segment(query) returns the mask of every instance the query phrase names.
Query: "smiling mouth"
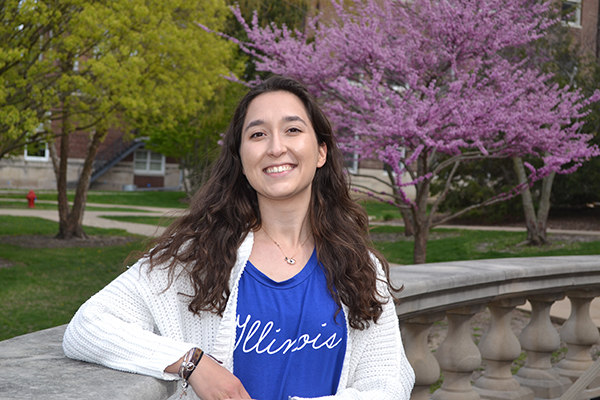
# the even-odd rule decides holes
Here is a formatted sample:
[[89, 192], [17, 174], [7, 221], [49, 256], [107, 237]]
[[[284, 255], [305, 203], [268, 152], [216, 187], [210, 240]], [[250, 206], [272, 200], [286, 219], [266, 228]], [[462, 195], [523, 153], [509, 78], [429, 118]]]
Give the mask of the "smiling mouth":
[[280, 166], [270, 167], [265, 169], [265, 172], [268, 173], [278, 173], [291, 170], [295, 167], [291, 165], [282, 165]]

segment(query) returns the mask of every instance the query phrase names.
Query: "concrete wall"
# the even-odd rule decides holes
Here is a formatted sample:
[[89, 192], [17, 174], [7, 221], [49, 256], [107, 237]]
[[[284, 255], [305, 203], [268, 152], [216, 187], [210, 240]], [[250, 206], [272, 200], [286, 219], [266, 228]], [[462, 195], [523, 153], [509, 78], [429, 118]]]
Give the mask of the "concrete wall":
[[[493, 302], [495, 308], [510, 300], [534, 297], [536, 301], [550, 304], [555, 300], [539, 300], [546, 297], [559, 299], [565, 292], [572, 298], [578, 298], [580, 292], [590, 292], [586, 295], [588, 301], [597, 295], [600, 282], [600, 258], [596, 256], [567, 256], [563, 257], [540, 257], [467, 261], [418, 265], [392, 266], [390, 275], [394, 286], [404, 286], [404, 290], [396, 296], [401, 300], [396, 306], [396, 311], [403, 325], [404, 345], [410, 360], [416, 349], [421, 349], [433, 362], [432, 384], [439, 379], [439, 367], [427, 344], [427, 330], [420, 330], [426, 333], [418, 337], [407, 333], [407, 324], [431, 326], [435, 320], [425, 321], [429, 318], [446, 311], [454, 315], [465, 314], [466, 309], [484, 309], [486, 304]], [[0, 400], [21, 399], [67, 400], [72, 399], [127, 399], [144, 400], [177, 399], [181, 385], [144, 376], [121, 372], [96, 365], [67, 359], [62, 352], [62, 342], [65, 326], [60, 326], [0, 342]], [[472, 360], [479, 360], [475, 368], [479, 369], [480, 355], [469, 330], [459, 329], [449, 327], [446, 337], [450, 346], [462, 349], [468, 342], [475, 353], [444, 359], [445, 365], [458, 361], [461, 369], [454, 370], [465, 376], [469, 392], [473, 390], [468, 382], [473, 370], [463, 367]], [[507, 335], [513, 334], [508, 325], [498, 322], [490, 327], [497, 330], [492, 336], [497, 346], [504, 348], [504, 340]], [[591, 324], [588, 307], [580, 307], [576, 314], [579, 320], [569, 318], [578, 327]], [[516, 390], [507, 384], [504, 389], [496, 390], [502, 399], [532, 399], [533, 397], [509, 397]], [[543, 317], [533, 317], [533, 321], [548, 320], [540, 324], [544, 330], [553, 329], [548, 314], [541, 308]], [[417, 390], [420, 385], [429, 400], [429, 383], [419, 380], [419, 367], [417, 371]], [[579, 349], [575, 354], [580, 354], [583, 343], [591, 350], [591, 343], [565, 340]], [[554, 348], [544, 347], [536, 353], [538, 358], [545, 352], [549, 358]], [[507, 351], [501, 349], [499, 359], [510, 365], [513, 358], [502, 358]], [[552, 335], [538, 335], [537, 341], [554, 340]], [[459, 392], [454, 398], [467, 399], [476, 397], [464, 396]], [[594, 398], [600, 393], [600, 384], [594, 388]], [[518, 301], [503, 306], [514, 308]], [[417, 338], [424, 338], [424, 344], [418, 344]], [[187, 399], [191, 400], [196, 397], [189, 394]], [[536, 378], [534, 383], [547, 378]], [[417, 359], [423, 365], [424, 357]], [[464, 338], [457, 333], [466, 333]], [[591, 330], [597, 332], [592, 323]], [[453, 381], [460, 383], [460, 378]]]
[[122, 190], [124, 185], [131, 185], [134, 183], [133, 161], [124, 161], [118, 163], [108, 171], [91, 184], [90, 189], [97, 190]]
[[[33, 161], [25, 160], [23, 156], [0, 160], [0, 188], [44, 189], [56, 189], [56, 180], [51, 161]], [[68, 165], [67, 180], [72, 181], [77, 180], [83, 164], [83, 160], [79, 159], [70, 159]]]
[[[33, 189], [47, 189], [51, 190], [56, 189], [56, 180], [51, 161], [30, 161], [21, 156], [8, 159], [0, 159], [0, 188]], [[89, 189], [96, 190], [122, 190], [124, 185], [134, 184], [134, 178], [133, 161], [124, 161], [117, 164], [93, 183]], [[163, 187], [179, 187], [180, 173], [178, 164], [166, 163], [163, 182]], [[77, 181], [83, 165], [84, 159], [69, 159], [67, 181], [72, 182]]]
[[[371, 176], [389, 183], [387, 172], [381, 169], [375, 169], [359, 168], [357, 174], [362, 176], [350, 176], [350, 180], [352, 185], [360, 186], [360, 190], [367, 190], [363, 187], [367, 187], [374, 192], [381, 192], [392, 193], [392, 189], [376, 179], [368, 178]], [[404, 188], [407, 195], [410, 199], [415, 199], [416, 195], [416, 192], [413, 186], [409, 186]], [[408, 173], [403, 174], [403, 182], [410, 182], [412, 181]]]
[[153, 400], [166, 399], [176, 392], [177, 385], [175, 381], [168, 382], [145, 376], [121, 372], [96, 365], [68, 359], [64, 355], [62, 348], [62, 339], [66, 325], [49, 329], [14, 338], [0, 342], [0, 400], [23, 399], [56, 400], [81, 400], [85, 399], [102, 400]]
[[[147, 186], [139, 184], [139, 175], [134, 175], [133, 161], [123, 161], [118, 163], [106, 173], [98, 178], [90, 187], [94, 190], [122, 190], [124, 185], [128, 185], [137, 184], [139, 188]], [[152, 178], [161, 178], [162, 182], [160, 186], [170, 188], [179, 187], [180, 179], [180, 172], [178, 164], [166, 162], [164, 175], [158, 175], [150, 177]]]

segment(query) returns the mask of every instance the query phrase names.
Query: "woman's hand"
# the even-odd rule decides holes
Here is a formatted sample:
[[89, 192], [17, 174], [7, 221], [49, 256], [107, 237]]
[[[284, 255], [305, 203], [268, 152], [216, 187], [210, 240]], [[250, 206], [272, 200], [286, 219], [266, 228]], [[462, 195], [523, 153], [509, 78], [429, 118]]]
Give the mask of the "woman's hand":
[[238, 378], [226, 369], [209, 357], [205, 355], [187, 381], [201, 400], [233, 400], [252, 399], [249, 395]]
[[[252, 400], [240, 381], [240, 380], [225, 368], [221, 366], [210, 357], [206, 355], [204, 355], [190, 376], [188, 382], [198, 397], [203, 400]], [[165, 372], [177, 374], [184, 357], [182, 358], [165, 369]]]

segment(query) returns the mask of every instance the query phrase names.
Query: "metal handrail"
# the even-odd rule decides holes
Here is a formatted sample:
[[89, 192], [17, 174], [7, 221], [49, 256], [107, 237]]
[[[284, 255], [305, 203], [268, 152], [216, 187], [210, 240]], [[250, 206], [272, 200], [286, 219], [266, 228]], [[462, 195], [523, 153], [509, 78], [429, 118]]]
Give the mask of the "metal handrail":
[[108, 148], [104, 149], [103, 154], [99, 154], [96, 158], [95, 162], [96, 166], [90, 179], [90, 183], [94, 181], [123, 159], [145, 144], [143, 141], [137, 138], [130, 142], [124, 142], [122, 137], [114, 142]]

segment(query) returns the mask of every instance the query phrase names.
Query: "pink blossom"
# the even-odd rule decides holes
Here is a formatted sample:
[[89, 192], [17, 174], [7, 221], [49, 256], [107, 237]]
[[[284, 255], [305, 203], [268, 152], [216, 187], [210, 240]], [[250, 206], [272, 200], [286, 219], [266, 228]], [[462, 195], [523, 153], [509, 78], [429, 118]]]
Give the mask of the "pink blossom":
[[[393, 167], [397, 190], [404, 195], [403, 188], [436, 178], [443, 169], [452, 166], [439, 164], [437, 154], [452, 157], [458, 161], [488, 157], [534, 156], [544, 159], [544, 166], [538, 169], [530, 168], [530, 180], [540, 179], [552, 172], [570, 173], [588, 158], [599, 154], [598, 148], [589, 144], [590, 136], [580, 133], [580, 118], [586, 114], [585, 106], [600, 97], [585, 99], [579, 90], [549, 84], [550, 76], [521, 62], [502, 58], [503, 51], [527, 44], [543, 36], [546, 28], [558, 21], [547, 18], [548, 3], [539, 3], [528, 0], [415, 0], [410, 2], [366, 0], [349, 5], [333, 0], [336, 17], [327, 23], [314, 19], [308, 20], [306, 33], [290, 31], [286, 26], [257, 27], [256, 16], [250, 25], [244, 21], [238, 8], [232, 10], [246, 30], [250, 42], [238, 43], [243, 50], [257, 58], [257, 70], [293, 77], [302, 81], [319, 100], [339, 133], [338, 139], [343, 149], [356, 153], [361, 158], [377, 158]], [[410, 172], [415, 178], [412, 183], [402, 182], [403, 172]], [[427, 164], [418, 172], [412, 165], [418, 161]], [[414, 206], [407, 196], [402, 195], [404, 202]]]

